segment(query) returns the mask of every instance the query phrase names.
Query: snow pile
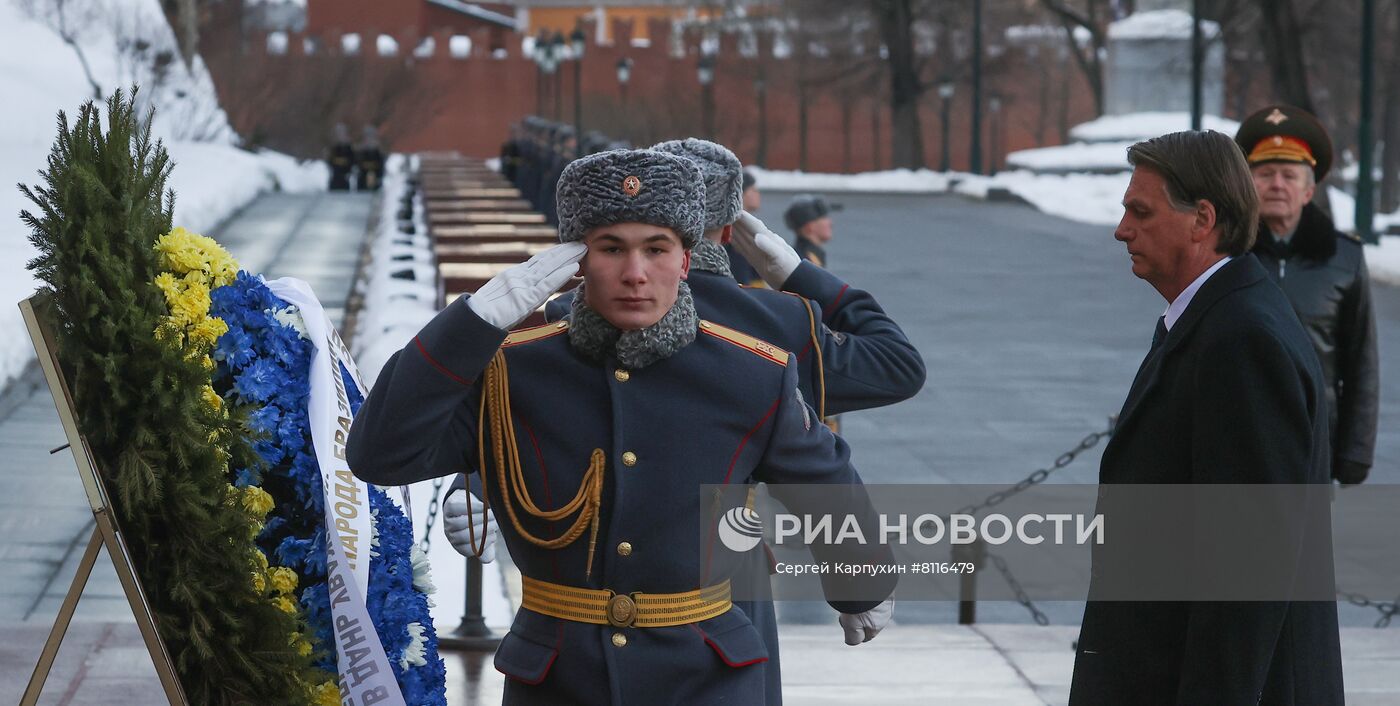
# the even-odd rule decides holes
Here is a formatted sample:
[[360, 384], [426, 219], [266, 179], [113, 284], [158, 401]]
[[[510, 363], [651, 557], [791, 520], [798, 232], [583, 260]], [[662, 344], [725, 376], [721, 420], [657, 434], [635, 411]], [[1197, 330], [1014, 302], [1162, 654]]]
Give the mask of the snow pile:
[[1130, 177], [1129, 173], [1098, 174], [1070, 173], [1058, 175], [1033, 173], [1026, 171], [1010, 171], [991, 176], [963, 175], [953, 192], [976, 198], [986, 198], [990, 189], [1003, 189], [1023, 199], [1042, 212], [1076, 221], [1101, 225], [1117, 225], [1122, 215], [1121, 201]]
[[1067, 145], [1021, 150], [1008, 154], [1006, 160], [1009, 167], [1015, 169], [1026, 169], [1044, 173], [1085, 172], [1118, 172], [1130, 169], [1126, 157], [1127, 149], [1134, 144], [1137, 140], [1121, 142], [1073, 143]]
[[[426, 229], [421, 199], [414, 201], [411, 220], [415, 229], [414, 235], [399, 232], [398, 215], [412, 160], [393, 154], [386, 165], [378, 225], [371, 249], [371, 260], [357, 288], [364, 298], [351, 345], [353, 357], [365, 383], [371, 387], [390, 356], [403, 348], [437, 312], [436, 268]], [[451, 632], [459, 625], [466, 591], [464, 558], [453, 549], [442, 532], [443, 518], [439, 513], [431, 533], [429, 557], [437, 590], [431, 611], [439, 634]], [[508, 561], [503, 542], [498, 548], [498, 560], [483, 567], [483, 614], [488, 625], [501, 629], [510, 624], [513, 613], [506, 587], [508, 571], [518, 584], [518, 573], [505, 566]], [[416, 538], [424, 537], [428, 508], [433, 497], [435, 481], [422, 481], [409, 486]], [[415, 273], [413, 282], [392, 276], [409, 269]], [[438, 497], [441, 502], [452, 479], [443, 478]]]
[[834, 174], [768, 170], [758, 167], [750, 167], [757, 187], [762, 190], [789, 191], [821, 191], [908, 193], [939, 193], [947, 191], [949, 183], [949, 174], [924, 169], [916, 170], [904, 169], [853, 174]]
[[[1112, 40], [1190, 39], [1192, 34], [1192, 14], [1183, 10], [1159, 10], [1135, 13], [1123, 19], [1109, 24], [1108, 37]], [[1201, 24], [1202, 39], [1209, 40], [1215, 38], [1219, 32], [1219, 25], [1215, 22], [1203, 20]]]
[[[1109, 172], [1126, 171], [1130, 168], [1125, 157], [1128, 147], [1139, 141], [1166, 134], [1190, 129], [1190, 112], [1142, 112], [1137, 113], [1102, 117], [1076, 126], [1069, 132], [1073, 143], [1065, 145], [1016, 151], [1007, 155], [1007, 162], [1010, 167], [1051, 174], [1062, 174], [1070, 172]], [[1238, 122], [1217, 116], [1205, 115], [1202, 122], [1204, 128], [1233, 136], [1240, 126]]]
[[[415, 201], [411, 220], [415, 233], [402, 234], [398, 227], [401, 198], [407, 187], [406, 165], [412, 161], [394, 154], [387, 163], [377, 230], [371, 249], [371, 261], [357, 286], [363, 294], [365, 303], [357, 319], [352, 352], [365, 384], [371, 387], [384, 364], [392, 354], [402, 349], [437, 312], [437, 295], [435, 262], [420, 199]], [[405, 271], [413, 271], [413, 280], [395, 277]]]
[[[1107, 115], [1075, 126], [1070, 132], [1070, 139], [1081, 142], [1134, 142], [1174, 132], [1188, 130], [1191, 126], [1191, 113], [1184, 111], [1166, 111], [1162, 112], [1144, 112], [1119, 115]], [[1240, 124], [1236, 121], [1209, 114], [1201, 116], [1203, 129], [1213, 130], [1232, 136], [1237, 132]]]
[[0, 2], [0, 94], [6, 97], [5, 128], [0, 134], [0, 217], [9, 226], [0, 229], [0, 390], [34, 357], [16, 302], [32, 293], [38, 284], [24, 267], [35, 254], [17, 215], [31, 206], [14, 187], [15, 183], [36, 184], [56, 135], [56, 114], [61, 110], [73, 117], [81, 103], [94, 97], [94, 81], [103, 97], [116, 88], [140, 84], [139, 105], [158, 108], [152, 131], [163, 139], [176, 165], [169, 186], [176, 190], [176, 223], [197, 231], [209, 230], [265, 189], [305, 190], [322, 188], [327, 180], [323, 165], [304, 166], [283, 155], [246, 152], [235, 147], [236, 137], [218, 103], [209, 74], [200, 59], [187, 71], [156, 0], [69, 0], [64, 6], [63, 25], [81, 49], [82, 57], [58, 35], [59, 18], [53, 2]]

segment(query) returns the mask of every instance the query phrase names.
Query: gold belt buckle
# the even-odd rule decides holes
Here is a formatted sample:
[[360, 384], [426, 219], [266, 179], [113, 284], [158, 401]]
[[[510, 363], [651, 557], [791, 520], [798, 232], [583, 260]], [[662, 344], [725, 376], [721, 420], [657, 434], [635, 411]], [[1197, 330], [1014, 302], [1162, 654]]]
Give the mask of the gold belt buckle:
[[614, 594], [608, 600], [606, 606], [606, 617], [610, 625], [621, 628], [631, 627], [635, 624], [638, 612], [636, 602], [632, 596], [625, 594]]

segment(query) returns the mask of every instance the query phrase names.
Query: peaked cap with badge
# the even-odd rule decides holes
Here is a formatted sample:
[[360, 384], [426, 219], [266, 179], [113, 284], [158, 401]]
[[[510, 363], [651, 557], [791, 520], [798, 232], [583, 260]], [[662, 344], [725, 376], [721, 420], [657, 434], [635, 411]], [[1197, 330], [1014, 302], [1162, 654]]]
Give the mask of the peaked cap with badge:
[[1316, 181], [1320, 183], [1329, 172], [1333, 158], [1333, 147], [1328, 133], [1315, 116], [1300, 108], [1281, 104], [1266, 107], [1252, 114], [1242, 122], [1235, 138], [1251, 166], [1267, 162], [1284, 162], [1303, 163], [1313, 167]]

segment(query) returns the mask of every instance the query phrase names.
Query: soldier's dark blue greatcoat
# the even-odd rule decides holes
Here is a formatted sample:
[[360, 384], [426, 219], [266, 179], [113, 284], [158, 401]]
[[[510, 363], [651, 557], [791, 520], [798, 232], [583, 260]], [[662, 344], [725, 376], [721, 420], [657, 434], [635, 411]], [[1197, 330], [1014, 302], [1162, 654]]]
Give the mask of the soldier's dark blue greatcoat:
[[[769, 346], [747, 346], [705, 321], [695, 340], [666, 358], [638, 370], [621, 370], [614, 358], [598, 364], [571, 347], [564, 322], [508, 335], [478, 318], [462, 298], [447, 307], [386, 364], [355, 422], [348, 443], [349, 462], [357, 475], [370, 482], [394, 485], [479, 468], [477, 425], [482, 386], [478, 378], [499, 348], [508, 363], [511, 409], [526, 487], [542, 508], [554, 509], [576, 494], [595, 448], [606, 458], [598, 537], [591, 575], [586, 575], [588, 533], [560, 550], [543, 549], [525, 540], [502, 507], [493, 462], [485, 479], [509, 551], [524, 576], [568, 586], [650, 593], [684, 592], [715, 584], [724, 577], [711, 575], [700, 543], [701, 484], [790, 483], [859, 484], [846, 444], [829, 432], [799, 396], [794, 358]], [[737, 609], [699, 623], [661, 628], [621, 628], [557, 619], [522, 608], [496, 654], [495, 667], [509, 676], [504, 701], [511, 704], [762, 704], [767, 649], [747, 617]], [[860, 583], [868, 601], [831, 603], [835, 609], [855, 614], [873, 608], [893, 591], [893, 577], [830, 577], [825, 583], [830, 596], [839, 583]], [[568, 522], [548, 524], [520, 514], [525, 527], [536, 535], [555, 537]], [[843, 553], [817, 557], [846, 561], [883, 561], [889, 556]]]

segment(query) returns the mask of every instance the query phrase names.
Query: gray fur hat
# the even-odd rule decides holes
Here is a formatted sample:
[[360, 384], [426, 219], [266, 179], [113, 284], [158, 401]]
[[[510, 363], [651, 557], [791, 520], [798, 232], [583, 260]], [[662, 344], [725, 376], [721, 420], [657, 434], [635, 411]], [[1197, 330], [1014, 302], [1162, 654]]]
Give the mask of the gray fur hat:
[[713, 142], [695, 138], [687, 138], [659, 143], [653, 149], [678, 155], [691, 159], [700, 167], [705, 182], [706, 198], [705, 231], [711, 231], [733, 223], [738, 220], [743, 207], [743, 169], [740, 161], [730, 149]]
[[570, 162], [562, 172], [557, 186], [556, 197], [560, 242], [581, 241], [588, 230], [599, 226], [630, 222], [636, 222], [672, 228], [680, 237], [685, 248], [692, 248], [704, 237], [705, 185], [698, 166], [690, 159], [652, 150], [613, 150], [594, 154]]

